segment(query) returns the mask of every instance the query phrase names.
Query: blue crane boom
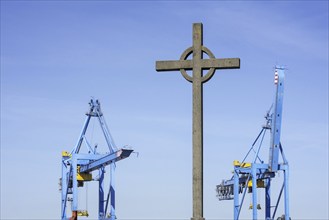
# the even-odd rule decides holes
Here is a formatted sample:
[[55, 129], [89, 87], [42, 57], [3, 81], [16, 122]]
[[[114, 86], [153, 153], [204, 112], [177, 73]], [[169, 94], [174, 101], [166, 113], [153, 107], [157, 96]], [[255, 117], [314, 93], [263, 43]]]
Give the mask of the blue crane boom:
[[111, 154], [105, 156], [101, 158], [84, 165], [81, 165], [80, 168], [80, 172], [83, 173], [88, 173], [98, 169], [102, 167], [118, 161], [126, 158], [129, 157], [133, 150], [127, 149], [121, 149]]
[[269, 155], [269, 169], [274, 172], [278, 170], [278, 161], [279, 157], [280, 141], [281, 128], [282, 114], [283, 103], [284, 83], [284, 69], [280, 68], [277, 68], [275, 74], [275, 81], [276, 89], [274, 101], [274, 108], [272, 116], [271, 129], [271, 139]]
[[[98, 200], [98, 220], [116, 220], [115, 207], [115, 186], [114, 181], [115, 163], [130, 156], [133, 151], [132, 149], [117, 149], [117, 148], [110, 133], [101, 109], [99, 100], [91, 99], [89, 112], [86, 113], [87, 117], [85, 121], [76, 145], [70, 153], [66, 151], [62, 151], [62, 175], [60, 183], [62, 199], [61, 200], [61, 220], [67, 220], [66, 214], [67, 210], [67, 201], [72, 202], [72, 216], [69, 220], [76, 220], [80, 216], [87, 216], [89, 215], [87, 210], [79, 210], [78, 203], [78, 187], [83, 187], [86, 181], [99, 181]], [[87, 140], [86, 135], [87, 130], [91, 117], [97, 118], [106, 141], [108, 152], [104, 153], [96, 153], [97, 145], [93, 148]], [[105, 173], [105, 168], [108, 164], [110, 167], [110, 183], [106, 199], [105, 196], [105, 189], [104, 185]], [[83, 143], [85, 143], [87, 147], [88, 153], [81, 153], [80, 150]], [[92, 178], [92, 171], [98, 171], [98, 178]], [[107, 209], [110, 204], [110, 213], [107, 213]], [[70, 194], [72, 197], [68, 198]]]
[[[265, 116], [266, 122], [256, 139], [253, 143], [247, 154], [241, 162], [234, 160], [233, 165], [234, 169], [232, 178], [227, 180], [223, 180], [220, 184], [216, 186], [217, 198], [220, 200], [234, 200], [233, 202], [234, 220], [238, 220], [240, 215], [246, 193], [252, 193], [252, 202], [249, 208], [252, 209], [252, 215], [254, 220], [257, 220], [257, 209], [261, 208], [260, 204], [257, 203], [257, 188], [261, 188], [265, 189], [265, 220], [274, 220], [283, 191], [284, 193], [284, 215], [278, 219], [290, 219], [289, 204], [289, 169], [288, 162], [284, 154], [280, 139], [281, 132], [282, 112], [284, 88], [284, 67], [275, 67], [275, 78], [274, 82], [275, 86], [275, 92], [274, 101], [270, 109]], [[284, 180], [275, 205], [271, 205], [272, 199], [271, 190], [271, 183], [278, 172], [283, 172], [284, 176]], [[270, 130], [269, 162], [265, 163], [260, 157], [259, 154], [262, 143], [267, 130]], [[254, 159], [250, 162], [244, 162], [252, 150], [255, 152]], [[279, 157], [281, 153], [282, 161], [283, 162], [279, 163]], [[255, 149], [257, 142], [260, 146], [256, 149]], [[242, 197], [240, 200], [240, 193]]]

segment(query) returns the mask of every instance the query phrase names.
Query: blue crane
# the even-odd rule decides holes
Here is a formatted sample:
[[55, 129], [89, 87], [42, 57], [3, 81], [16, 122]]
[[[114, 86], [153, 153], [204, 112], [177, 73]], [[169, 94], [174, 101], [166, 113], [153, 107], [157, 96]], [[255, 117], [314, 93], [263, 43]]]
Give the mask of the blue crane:
[[[98, 194], [98, 220], [116, 220], [115, 209], [115, 190], [114, 177], [116, 162], [129, 157], [133, 150], [123, 148], [118, 150], [110, 133], [101, 109], [99, 100], [91, 99], [89, 103], [90, 108], [86, 115], [87, 116], [78, 140], [72, 152], [62, 151], [62, 176], [60, 180], [61, 200], [61, 220], [67, 220], [67, 201], [72, 202], [72, 216], [69, 220], [76, 220], [80, 216], [88, 216], [88, 210], [79, 210], [78, 203], [78, 187], [83, 187], [85, 181], [98, 181], [99, 185]], [[104, 153], [97, 153], [97, 144], [93, 147], [91, 146], [86, 137], [86, 132], [90, 121], [92, 117], [97, 118], [107, 144], [108, 152]], [[110, 167], [110, 182], [106, 197], [105, 196], [105, 188], [104, 184], [105, 174], [105, 168], [108, 164]], [[88, 153], [81, 153], [80, 150], [83, 143], [87, 146]], [[98, 171], [97, 179], [92, 177], [92, 171]], [[108, 207], [110, 204], [110, 211], [108, 214]]]
[[[288, 162], [285, 156], [282, 145], [280, 141], [282, 116], [282, 110], [284, 87], [284, 68], [277, 66], [275, 69], [275, 93], [274, 102], [265, 117], [266, 122], [261, 131], [252, 145], [247, 154], [241, 162], [235, 160], [233, 163], [234, 169], [232, 178], [228, 180], [223, 180], [220, 184], [216, 186], [217, 198], [220, 200], [234, 200], [234, 220], [238, 220], [240, 215], [244, 200], [247, 191], [252, 194], [252, 202], [249, 207], [252, 211], [252, 216], [254, 220], [258, 219], [257, 212], [261, 207], [259, 203], [257, 203], [257, 188], [261, 188], [265, 189], [265, 220], [271, 220], [275, 219], [276, 214], [283, 191], [284, 193], [284, 214], [277, 219], [282, 220], [290, 220], [289, 203], [289, 169]], [[271, 187], [271, 182], [279, 172], [283, 172], [283, 181], [282, 186], [278, 193], [276, 202], [273, 206], [272, 202]], [[260, 158], [259, 154], [265, 134], [269, 129], [270, 135], [269, 158], [268, 163], [266, 163]], [[255, 153], [252, 162], [244, 162], [252, 150]], [[279, 161], [280, 154], [282, 159], [281, 164]], [[258, 142], [258, 148], [255, 146]], [[242, 197], [240, 200], [240, 194]]]

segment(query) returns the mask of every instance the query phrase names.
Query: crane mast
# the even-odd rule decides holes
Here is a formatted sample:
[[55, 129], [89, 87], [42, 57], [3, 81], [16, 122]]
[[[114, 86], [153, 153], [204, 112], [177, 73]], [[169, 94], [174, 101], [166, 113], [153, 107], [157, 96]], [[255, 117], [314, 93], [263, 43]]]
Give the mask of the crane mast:
[[[290, 220], [289, 203], [289, 169], [288, 162], [285, 156], [280, 140], [281, 133], [282, 111], [283, 102], [285, 69], [283, 67], [275, 66], [275, 77], [274, 81], [275, 87], [274, 101], [270, 109], [265, 116], [266, 122], [256, 139], [253, 143], [247, 154], [241, 162], [236, 159], [233, 163], [233, 176], [227, 180], [223, 180], [220, 184], [216, 186], [217, 197], [220, 201], [225, 200], [233, 200], [234, 220], [238, 220], [244, 203], [245, 196], [247, 192], [252, 194], [252, 200], [249, 209], [252, 209], [252, 219], [258, 219], [258, 215], [257, 211], [262, 208], [258, 202], [257, 193], [257, 189], [264, 189], [265, 195], [265, 220], [274, 220], [278, 209], [279, 203], [284, 192], [284, 214], [277, 219], [282, 220]], [[278, 193], [276, 202], [272, 205], [271, 183], [279, 172], [283, 172], [283, 179], [282, 186]], [[259, 154], [265, 134], [269, 129], [270, 135], [269, 158], [268, 163], [264, 163]], [[245, 162], [252, 150], [255, 154], [251, 162]], [[280, 154], [282, 159], [281, 164], [279, 161]], [[259, 147], [255, 147], [257, 143]]]
[[272, 120], [271, 125], [271, 139], [269, 155], [269, 170], [273, 171], [274, 172], [278, 170], [278, 161], [279, 157], [280, 141], [281, 128], [282, 116], [283, 97], [284, 87], [284, 69], [280, 68], [276, 68], [275, 74], [275, 78], [274, 82], [276, 86], [276, 89], [274, 101], [274, 106], [273, 113], [271, 119]]
[[[98, 220], [116, 220], [115, 207], [115, 186], [114, 177], [116, 162], [129, 157], [133, 150], [124, 148], [120, 149], [117, 148], [111, 135], [100, 107], [100, 102], [92, 98], [89, 103], [90, 107], [88, 112], [86, 114], [86, 119], [77, 142], [75, 146], [71, 152], [63, 151], [62, 154], [62, 176], [60, 180], [61, 200], [61, 220], [67, 220], [67, 201], [72, 202], [71, 211], [72, 209], [72, 216], [69, 220], [76, 220], [80, 216], [84, 216], [88, 217], [88, 210], [80, 210], [78, 206], [78, 187], [84, 187], [84, 182], [93, 181], [98, 181]], [[97, 144], [93, 147], [91, 146], [86, 137], [86, 132], [89, 124], [92, 117], [97, 118], [106, 141], [108, 152], [102, 153], [97, 153]], [[106, 187], [104, 186], [105, 172], [105, 168], [108, 164], [110, 167], [110, 181], [108, 192], [105, 198], [105, 191]], [[81, 153], [81, 147], [84, 142], [87, 147], [87, 153]], [[98, 176], [94, 179], [91, 172], [98, 171]], [[107, 209], [110, 204], [110, 211], [108, 214]]]

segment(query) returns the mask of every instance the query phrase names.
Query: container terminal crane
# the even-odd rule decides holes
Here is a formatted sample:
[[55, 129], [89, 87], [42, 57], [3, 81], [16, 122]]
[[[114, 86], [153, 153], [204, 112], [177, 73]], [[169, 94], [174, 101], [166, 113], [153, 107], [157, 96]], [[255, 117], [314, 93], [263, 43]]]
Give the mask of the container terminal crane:
[[[61, 220], [76, 220], [80, 216], [89, 217], [88, 210], [81, 210], [78, 206], [78, 187], [84, 187], [84, 182], [89, 181], [98, 181], [98, 220], [116, 220], [115, 207], [115, 186], [114, 181], [115, 163], [130, 156], [133, 151], [132, 149], [117, 149], [104, 118], [99, 101], [91, 98], [89, 111], [86, 113], [87, 117], [83, 126], [81, 133], [75, 146], [71, 152], [63, 151], [62, 154], [62, 176], [60, 180], [61, 200]], [[97, 145], [91, 146], [86, 137], [86, 132], [90, 121], [92, 117], [97, 118], [107, 144], [108, 152], [104, 153], [97, 153]], [[109, 177], [110, 177], [107, 193], [105, 198], [105, 190], [104, 181], [106, 177], [105, 172], [105, 167], [109, 165], [110, 167]], [[67, 201], [72, 202], [71, 206], [72, 216], [71, 218], [67, 218]], [[80, 150], [83, 143], [87, 146], [88, 153], [81, 153]], [[98, 172], [98, 177], [93, 178], [92, 173], [93, 171]], [[110, 210], [108, 214], [108, 207], [110, 204]]]
[[[220, 201], [225, 200], [233, 200], [234, 220], [238, 220], [239, 219], [246, 193], [247, 192], [252, 194], [252, 201], [249, 207], [252, 211], [252, 219], [254, 220], [258, 219], [257, 212], [262, 207], [257, 201], [257, 188], [263, 188], [265, 192], [265, 214], [264, 219], [269, 220], [274, 220], [278, 209], [279, 203], [284, 192], [284, 214], [276, 219], [281, 220], [290, 220], [289, 203], [289, 168], [287, 159], [284, 153], [282, 145], [280, 141], [282, 114], [282, 109], [284, 89], [284, 67], [275, 67], [275, 78], [274, 82], [275, 86], [275, 93], [274, 102], [265, 116], [266, 122], [249, 150], [247, 154], [241, 162], [236, 159], [233, 163], [233, 176], [228, 180], [223, 180], [220, 184], [216, 186], [217, 197]], [[259, 154], [266, 131], [270, 131], [269, 159], [267, 164], [260, 158]], [[283, 173], [283, 181], [282, 186], [276, 196], [276, 202], [272, 204], [271, 182], [281, 173]], [[251, 151], [255, 153], [251, 162], [245, 162], [245, 161]], [[282, 163], [279, 163], [279, 158], [280, 154], [282, 159]], [[258, 147], [254, 146], [259, 143]]]

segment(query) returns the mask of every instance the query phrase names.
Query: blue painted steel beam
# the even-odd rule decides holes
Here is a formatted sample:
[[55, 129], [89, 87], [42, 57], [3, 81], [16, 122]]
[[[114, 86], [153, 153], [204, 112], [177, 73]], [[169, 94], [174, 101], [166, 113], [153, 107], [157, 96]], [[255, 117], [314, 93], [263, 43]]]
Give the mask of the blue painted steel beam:
[[72, 211], [78, 211], [78, 185], [77, 176], [78, 172], [77, 171], [77, 160], [74, 158], [73, 157], [72, 164], [72, 177], [73, 191], [73, 195], [72, 200], [73, 198], [72, 205]]
[[281, 124], [282, 118], [283, 93], [284, 91], [284, 68], [278, 67], [276, 67], [275, 80], [276, 86], [276, 90], [274, 102], [274, 110], [272, 115], [271, 132], [272, 132], [271, 139], [270, 149], [269, 162], [269, 166], [270, 171], [277, 171], [278, 169], [280, 145]]
[[106, 217], [106, 213], [104, 211], [104, 202], [105, 204], [104, 195], [104, 178], [105, 168], [103, 167], [102, 166], [99, 170], [99, 207], [98, 214], [99, 219], [102, 219]]
[[256, 174], [257, 170], [256, 166], [253, 166], [256, 164], [252, 164], [251, 170], [252, 176], [252, 207], [253, 219], [256, 220], [257, 220], [257, 179]]
[[61, 187], [61, 219], [66, 219], [66, 205], [68, 190], [67, 177], [66, 172], [67, 174], [67, 168], [66, 164], [62, 161], [62, 170]]
[[88, 164], [80, 166], [80, 172], [82, 173], [86, 172], [90, 172], [98, 169], [102, 167], [118, 161], [126, 158], [129, 157], [133, 150], [127, 149], [121, 149], [111, 154], [109, 154], [103, 157]]
[[266, 182], [265, 195], [265, 208], [266, 206], [265, 215], [265, 219], [267, 220], [271, 220], [271, 178], [268, 178]]
[[234, 179], [233, 177], [234, 185], [234, 189], [233, 187], [234, 193], [234, 220], [237, 220], [239, 216], [239, 214], [241, 207], [239, 205], [239, 196], [235, 196], [238, 195], [239, 195], [239, 175], [237, 170], [234, 170]]
[[287, 164], [285, 171], [284, 169], [284, 195], [285, 211], [285, 219], [290, 220], [290, 216], [289, 201], [289, 168]]
[[90, 120], [91, 116], [89, 115], [88, 115], [85, 121], [84, 125], [82, 129], [78, 140], [75, 147], [74, 148], [71, 152], [71, 154], [75, 153], [79, 153], [81, 146], [81, 145], [83, 141], [84, 136], [87, 130]]

